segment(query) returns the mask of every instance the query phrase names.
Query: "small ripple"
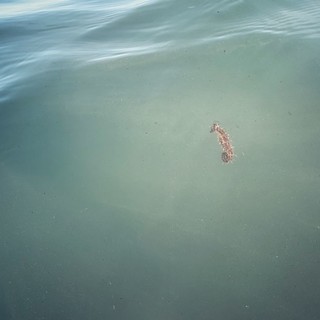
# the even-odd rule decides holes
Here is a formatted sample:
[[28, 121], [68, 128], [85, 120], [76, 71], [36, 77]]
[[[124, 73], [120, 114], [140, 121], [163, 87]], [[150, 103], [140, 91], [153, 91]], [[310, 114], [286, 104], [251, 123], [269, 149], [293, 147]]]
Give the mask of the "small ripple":
[[52, 0], [46, 1], [32, 0], [30, 6], [22, 3], [0, 4], [0, 36], [2, 40], [0, 44], [0, 92], [31, 75], [50, 67], [51, 63], [60, 59], [80, 63], [89, 63], [105, 60], [147, 54], [229, 39], [245, 37], [249, 35], [268, 35], [276, 37], [287, 37], [320, 39], [320, 7], [316, 1], [308, 0], [301, 3], [294, 3], [284, 0], [280, 0], [276, 3], [236, 0], [199, 1], [191, 0], [110, 0], [106, 3], [96, 0], [89, 1], [77, 0]]
[[[211, 23], [215, 30], [210, 35], [203, 29], [200, 31], [204, 34], [204, 38], [208, 41], [212, 41], [223, 38], [230, 38], [255, 34], [266, 34], [275, 35], [294, 36], [302, 38], [320, 38], [320, 6], [312, 2], [303, 6], [293, 7], [279, 7], [275, 8], [269, 7], [268, 10], [262, 10], [256, 5], [250, 5], [241, 1], [236, 1], [233, 6], [228, 6], [229, 11], [225, 13], [225, 7], [219, 11], [221, 15], [219, 23]], [[207, 13], [203, 11], [203, 16], [206, 17]], [[232, 14], [232, 10], [237, 11]], [[235, 17], [230, 20], [230, 16]]]
[[104, 52], [91, 52], [88, 56], [87, 62], [89, 63], [108, 60], [126, 57], [130, 57], [135, 56], [157, 52], [163, 51], [166, 48], [170, 46], [170, 45], [169, 41], [168, 43], [156, 44], [149, 46], [151, 45], [143, 45], [123, 48], [121, 49], [118, 48], [113, 50], [107, 50]]

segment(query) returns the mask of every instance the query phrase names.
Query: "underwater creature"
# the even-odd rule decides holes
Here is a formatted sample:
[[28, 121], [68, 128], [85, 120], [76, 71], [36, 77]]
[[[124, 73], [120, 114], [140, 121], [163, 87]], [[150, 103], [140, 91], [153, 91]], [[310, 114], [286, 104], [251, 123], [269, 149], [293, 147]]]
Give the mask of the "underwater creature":
[[228, 134], [227, 133], [219, 124], [215, 123], [211, 126], [210, 134], [211, 133], [215, 132], [217, 135], [219, 143], [221, 146], [223, 150], [222, 155], [221, 153], [221, 158], [223, 162], [228, 163], [232, 161], [234, 156], [233, 147], [231, 143], [231, 141]]

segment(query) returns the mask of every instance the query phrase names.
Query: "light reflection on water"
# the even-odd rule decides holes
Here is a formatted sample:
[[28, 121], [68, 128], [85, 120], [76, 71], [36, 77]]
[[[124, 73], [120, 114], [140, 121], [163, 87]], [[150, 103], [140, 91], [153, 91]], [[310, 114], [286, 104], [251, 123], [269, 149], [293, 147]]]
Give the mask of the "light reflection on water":
[[52, 62], [65, 60], [80, 63], [126, 57], [172, 50], [235, 39], [243, 39], [249, 36], [259, 37], [262, 41], [268, 37], [280, 39], [284, 37], [318, 39], [320, 32], [319, 22], [320, 12], [319, 7], [311, 1], [302, 6], [293, 2], [291, 8], [284, 4], [257, 5], [249, 2], [237, 1], [222, 1], [215, 3], [194, 3], [190, 1], [186, 3], [159, 1], [127, 1], [102, 3], [98, 1], [89, 2], [54, 1], [30, 1], [1, 4], [0, 33], [3, 37], [0, 56], [3, 65], [1, 75], [1, 89], [10, 85], [12, 79], [21, 79], [20, 72], [24, 73], [25, 68], [23, 64], [32, 66], [26, 73], [37, 72], [37, 65], [43, 64], [49, 69]]

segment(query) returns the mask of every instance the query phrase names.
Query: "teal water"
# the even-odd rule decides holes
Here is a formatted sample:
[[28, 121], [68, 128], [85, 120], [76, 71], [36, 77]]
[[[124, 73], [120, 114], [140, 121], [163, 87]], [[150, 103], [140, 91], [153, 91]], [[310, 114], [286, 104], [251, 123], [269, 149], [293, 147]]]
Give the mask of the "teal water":
[[[90, 1], [8, 1], [0, 3], [0, 308], [0, 319], [140, 319], [200, 319], [316, 320], [320, 318], [319, 296], [320, 238], [319, 102], [320, 97], [320, 8], [317, 1], [197, 1], [162, 0]], [[212, 122], [218, 122], [230, 135], [236, 156], [232, 163], [223, 164], [217, 137], [209, 133]]]

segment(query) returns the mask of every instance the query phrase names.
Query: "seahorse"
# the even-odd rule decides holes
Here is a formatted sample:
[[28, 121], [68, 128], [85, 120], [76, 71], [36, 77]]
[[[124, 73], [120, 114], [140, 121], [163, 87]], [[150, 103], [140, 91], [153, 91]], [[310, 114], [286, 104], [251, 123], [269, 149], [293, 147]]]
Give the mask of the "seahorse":
[[234, 154], [233, 147], [230, 140], [229, 136], [225, 130], [219, 125], [219, 124], [215, 123], [211, 126], [210, 134], [211, 133], [215, 132], [217, 135], [219, 143], [221, 146], [223, 150], [222, 155], [221, 153], [221, 158], [223, 162], [228, 163], [232, 161], [234, 157]]

